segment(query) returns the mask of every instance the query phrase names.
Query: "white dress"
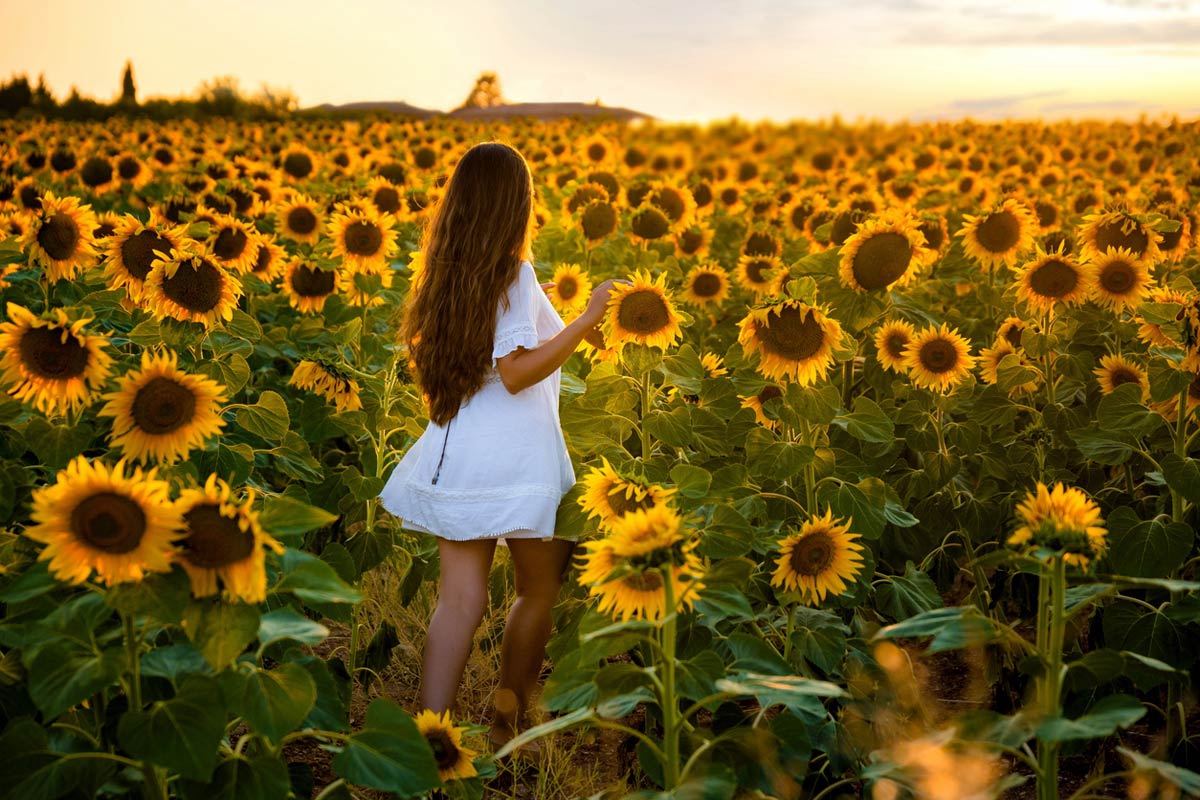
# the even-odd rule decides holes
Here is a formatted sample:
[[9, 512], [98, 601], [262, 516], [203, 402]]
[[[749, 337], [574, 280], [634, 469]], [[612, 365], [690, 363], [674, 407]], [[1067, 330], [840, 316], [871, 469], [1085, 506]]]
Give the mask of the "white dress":
[[506, 538], [553, 539], [556, 513], [562, 498], [577, 482], [559, 422], [560, 369], [516, 394], [508, 392], [495, 368], [496, 360], [522, 346], [531, 350], [566, 327], [541, 288], [531, 262], [522, 260], [517, 279], [507, 287], [508, 309], [498, 304], [491, 368], [481, 389], [463, 402], [457, 415], [444, 427], [431, 421], [392, 472], [380, 494], [383, 507], [400, 519], [403, 527], [457, 541], [498, 537], [507, 546]]

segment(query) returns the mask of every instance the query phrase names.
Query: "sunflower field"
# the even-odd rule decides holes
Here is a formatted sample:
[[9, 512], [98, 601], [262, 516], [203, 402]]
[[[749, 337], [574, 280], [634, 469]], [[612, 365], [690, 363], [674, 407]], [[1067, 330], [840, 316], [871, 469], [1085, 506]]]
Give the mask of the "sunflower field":
[[[612, 743], [622, 774], [594, 798], [1162, 798], [1200, 795], [1200, 601], [1196, 534], [1200, 493], [1200, 126], [1185, 121], [667, 126], [596, 121], [296, 120], [286, 124], [0, 122], [0, 751], [0, 797], [226, 798], [487, 797], [521, 744], [587, 734]], [[379, 688], [402, 651], [370, 600], [382, 576], [402, 606], [437, 591], [436, 544], [381, 509], [377, 494], [428, 418], [397, 331], [407, 291], [422, 277], [418, 235], [462, 152], [495, 138], [522, 151], [536, 178], [535, 268], [565, 321], [581, 313], [595, 284], [621, 277], [603, 323], [562, 368], [561, 422], [579, 481], [559, 509], [558, 533], [582, 539], [557, 614], [536, 724], [491, 754], [478, 719], [437, 716]], [[328, 762], [327, 777], [296, 754], [305, 746]], [[539, 796], [581, 796], [567, 784]]]

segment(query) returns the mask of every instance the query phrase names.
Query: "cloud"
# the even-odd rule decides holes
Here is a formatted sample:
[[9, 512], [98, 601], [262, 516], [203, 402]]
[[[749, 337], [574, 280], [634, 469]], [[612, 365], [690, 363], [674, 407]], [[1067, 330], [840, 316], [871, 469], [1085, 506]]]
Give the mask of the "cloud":
[[975, 98], [954, 100], [948, 104], [948, 110], [971, 113], [978, 112], [995, 112], [1007, 110], [1017, 105], [1036, 99], [1060, 96], [1066, 93], [1066, 89], [1058, 89], [1027, 93], [982, 98]]

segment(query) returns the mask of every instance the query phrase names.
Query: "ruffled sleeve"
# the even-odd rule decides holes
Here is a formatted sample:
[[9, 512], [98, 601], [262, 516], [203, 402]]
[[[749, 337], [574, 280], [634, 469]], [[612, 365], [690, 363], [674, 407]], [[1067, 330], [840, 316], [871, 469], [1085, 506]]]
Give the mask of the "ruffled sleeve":
[[537, 326], [538, 306], [535, 292], [540, 292], [535, 272], [529, 261], [522, 261], [517, 278], [507, 289], [509, 305], [506, 310], [502, 301], [498, 306], [491, 366], [496, 366], [496, 360], [512, 352], [518, 347], [533, 349], [539, 345]]

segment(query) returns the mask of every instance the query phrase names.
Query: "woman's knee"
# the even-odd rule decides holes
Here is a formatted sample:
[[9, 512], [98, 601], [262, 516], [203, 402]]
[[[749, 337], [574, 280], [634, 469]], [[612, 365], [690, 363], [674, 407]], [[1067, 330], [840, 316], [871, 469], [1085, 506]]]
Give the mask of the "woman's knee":
[[445, 587], [440, 591], [438, 602], [439, 608], [443, 607], [457, 618], [471, 624], [472, 628], [478, 627], [485, 615], [488, 604], [488, 592], [486, 584], [479, 586], [463, 586]]

